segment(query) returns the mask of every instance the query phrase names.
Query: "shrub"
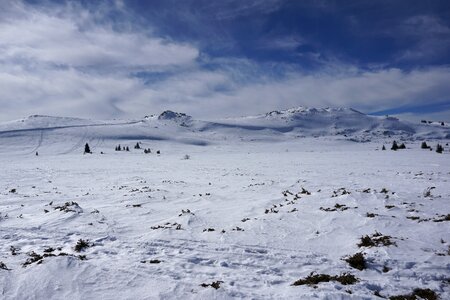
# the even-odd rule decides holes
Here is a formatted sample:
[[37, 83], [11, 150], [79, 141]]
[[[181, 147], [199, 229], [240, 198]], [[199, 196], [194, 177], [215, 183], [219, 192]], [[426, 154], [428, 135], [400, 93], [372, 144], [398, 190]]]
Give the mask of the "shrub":
[[7, 270], [11, 270], [5, 265], [7, 264], [4, 264], [1, 260], [0, 262], [0, 269]]
[[29, 257], [22, 265], [24, 267], [25, 267], [33, 263], [37, 263], [38, 264], [42, 263], [44, 258], [43, 256], [38, 254], [33, 251], [27, 253]]
[[220, 288], [220, 284], [224, 282], [222, 281], [215, 281], [210, 284], [203, 283], [199, 286], [205, 287], [209, 287], [209, 286], [215, 289], [219, 289]]
[[293, 286], [304, 285], [315, 285], [324, 282], [336, 281], [342, 284], [343, 285], [348, 285], [356, 283], [358, 280], [354, 275], [346, 273], [339, 275], [333, 276], [326, 274], [314, 274], [314, 272], [311, 273], [311, 274], [304, 278], [296, 281], [292, 284]]
[[351, 267], [359, 270], [363, 270], [366, 269], [366, 262], [363, 254], [361, 253], [357, 253], [353, 255], [346, 258], [345, 259], [345, 260]]
[[371, 247], [375, 246], [375, 244], [373, 240], [367, 235], [361, 237], [361, 242], [357, 245], [360, 247]]
[[407, 295], [403, 295], [393, 296], [389, 297], [390, 300], [407, 300], [412, 299], [410, 300], [418, 299], [435, 300], [439, 299], [438, 295], [433, 291], [430, 289], [425, 289], [416, 288], [413, 292]]
[[74, 249], [76, 252], [80, 252], [86, 248], [90, 247], [90, 245], [88, 241], [88, 240], [79, 239], [77, 243], [74, 248]]
[[385, 236], [378, 232], [375, 233], [371, 236], [365, 235], [360, 238], [361, 242], [357, 244], [359, 248], [360, 247], [369, 247], [388, 246], [392, 245], [396, 246], [396, 243], [391, 241], [392, 236]]

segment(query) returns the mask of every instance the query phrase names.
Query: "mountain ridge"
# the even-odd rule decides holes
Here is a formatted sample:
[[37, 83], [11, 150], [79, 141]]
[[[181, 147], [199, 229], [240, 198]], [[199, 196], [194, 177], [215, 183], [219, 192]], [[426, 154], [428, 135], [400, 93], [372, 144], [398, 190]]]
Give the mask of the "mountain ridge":
[[272, 111], [264, 114], [206, 121], [196, 119], [186, 114], [167, 110], [158, 115], [147, 116], [141, 119], [129, 120], [98, 120], [64, 117], [55, 117], [44, 115], [34, 115], [21, 119], [0, 124], [0, 145], [14, 145], [22, 147], [28, 144], [35, 144], [34, 148], [30, 146], [30, 152], [45, 146], [62, 145], [57, 147], [66, 149], [59, 152], [64, 153], [77, 149], [86, 142], [115, 144], [128, 141], [132, 142], [143, 141], [163, 141], [205, 146], [211, 144], [228, 143], [232, 141], [245, 142], [257, 141], [262, 142], [286, 141], [300, 138], [313, 137], [327, 137], [347, 140], [357, 142], [365, 142], [390, 139], [407, 140], [435, 140], [450, 139], [450, 129], [448, 125], [427, 124], [402, 121], [397, 118], [373, 116], [367, 115], [351, 108], [318, 108], [297, 107], [286, 110]]

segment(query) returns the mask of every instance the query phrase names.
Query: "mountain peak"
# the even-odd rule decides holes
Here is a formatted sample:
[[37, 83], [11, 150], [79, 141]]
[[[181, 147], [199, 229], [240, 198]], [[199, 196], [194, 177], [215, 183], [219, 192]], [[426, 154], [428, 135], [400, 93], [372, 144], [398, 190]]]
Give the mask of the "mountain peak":
[[265, 114], [265, 116], [270, 117], [272, 117], [284, 115], [294, 115], [299, 114], [303, 115], [320, 114], [344, 113], [356, 113], [364, 115], [364, 114], [354, 109], [350, 108], [341, 107], [329, 108], [331, 107], [323, 108], [313, 108], [301, 106], [297, 107], [296, 107], [284, 110], [276, 111], [272, 111], [268, 113]]
[[169, 120], [182, 121], [186, 121], [191, 120], [192, 117], [184, 113], [175, 112], [170, 110], [167, 110], [163, 112], [158, 116], [158, 120]]

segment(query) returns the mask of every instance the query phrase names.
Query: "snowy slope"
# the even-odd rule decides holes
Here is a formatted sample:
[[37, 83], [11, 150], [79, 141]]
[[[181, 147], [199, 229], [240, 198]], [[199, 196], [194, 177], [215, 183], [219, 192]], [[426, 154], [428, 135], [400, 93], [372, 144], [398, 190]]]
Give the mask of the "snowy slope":
[[139, 142], [150, 144], [154, 141], [171, 141], [183, 144], [201, 145], [227, 143], [231, 141], [283, 141], [306, 137], [335, 137], [355, 141], [373, 141], [394, 138], [405, 140], [422, 140], [445, 139], [450, 137], [450, 127], [433, 124], [413, 124], [393, 118], [368, 116], [352, 109], [342, 108], [318, 109], [301, 107], [282, 111], [271, 112], [263, 115], [226, 119], [214, 121], [200, 121], [182, 113], [166, 111], [159, 115], [146, 117], [141, 120], [119, 120], [101, 121], [45, 116], [33, 116], [19, 120], [0, 124], [0, 152], [23, 154], [39, 151], [63, 154], [81, 150], [86, 142], [99, 149], [103, 145], [110, 148], [117, 144]]
[[379, 136], [400, 135], [411, 138], [415, 137], [446, 138], [450, 137], [450, 131], [448, 126], [440, 126], [424, 124], [414, 124], [402, 121], [392, 117], [378, 117], [366, 115], [360, 112], [350, 108], [327, 108], [319, 109], [313, 108], [300, 107], [281, 111], [275, 111], [262, 115], [223, 120], [223, 123], [232, 126], [246, 126], [247, 128], [262, 129], [268, 128], [281, 132], [294, 132], [308, 136], [323, 136], [338, 135], [371, 138]]

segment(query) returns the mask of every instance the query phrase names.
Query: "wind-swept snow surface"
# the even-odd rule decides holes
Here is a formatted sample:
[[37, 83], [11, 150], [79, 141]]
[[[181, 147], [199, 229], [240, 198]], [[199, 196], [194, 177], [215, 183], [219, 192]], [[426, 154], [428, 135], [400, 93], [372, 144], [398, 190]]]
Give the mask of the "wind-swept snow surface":
[[[436, 295], [442, 299], [450, 298], [450, 185], [449, 140], [426, 140], [434, 149], [437, 142], [444, 144], [444, 154], [420, 148], [416, 126], [404, 150], [390, 151], [390, 143], [408, 135], [378, 136], [365, 143], [357, 143], [341, 135], [297, 137], [293, 134], [270, 129], [254, 130], [244, 126], [263, 126], [251, 118], [270, 123], [281, 114], [261, 116], [225, 122], [201, 122], [185, 116], [167, 113], [165, 118], [156, 116], [132, 122], [106, 122], [53, 119], [47, 124], [30, 125], [2, 124], [0, 131], [0, 289], [1, 299], [352, 299], [374, 299], [402, 295]], [[296, 113], [283, 112], [288, 123], [296, 122]], [[445, 133], [445, 128], [430, 125], [430, 132]], [[117, 144], [130, 147], [130, 151], [113, 151]], [[87, 141], [94, 154], [81, 154]], [[362, 261], [348, 260], [357, 253], [362, 253]], [[327, 112], [319, 112], [324, 115], [322, 122], [328, 124]], [[354, 119], [358, 113], [346, 110]], [[133, 149], [138, 141], [141, 149]], [[383, 143], [389, 150], [380, 150]], [[150, 147], [151, 153], [142, 153]]]

